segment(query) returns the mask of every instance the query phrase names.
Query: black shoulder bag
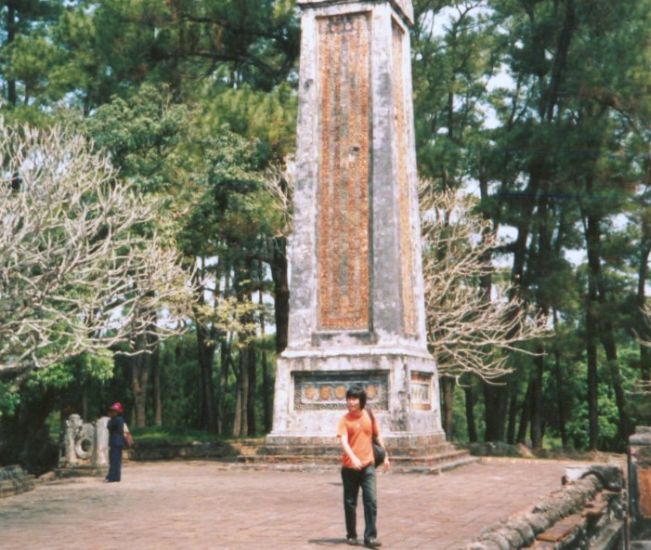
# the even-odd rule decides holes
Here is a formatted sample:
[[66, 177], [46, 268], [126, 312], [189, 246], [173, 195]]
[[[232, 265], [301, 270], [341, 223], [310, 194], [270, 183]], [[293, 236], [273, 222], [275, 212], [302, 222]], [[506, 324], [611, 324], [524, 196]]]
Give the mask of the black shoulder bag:
[[375, 429], [376, 421], [374, 415], [370, 409], [367, 410], [372, 422], [372, 439], [374, 459], [374, 464], [376, 468], [383, 464], [386, 457], [386, 452], [384, 448], [380, 445], [375, 434]]

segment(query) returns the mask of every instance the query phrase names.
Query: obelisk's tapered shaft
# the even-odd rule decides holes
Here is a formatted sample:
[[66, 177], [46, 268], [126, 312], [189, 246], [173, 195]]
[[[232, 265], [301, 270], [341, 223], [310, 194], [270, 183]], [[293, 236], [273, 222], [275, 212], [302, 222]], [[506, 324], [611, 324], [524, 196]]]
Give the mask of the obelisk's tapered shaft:
[[302, 10], [302, 31], [294, 231], [290, 244], [290, 323], [288, 348], [279, 361], [276, 385], [274, 427], [270, 439], [329, 436], [344, 405], [345, 390], [351, 383], [363, 383], [384, 430], [395, 437], [441, 437], [436, 366], [427, 350], [421, 259], [411, 81], [409, 26], [414, 16], [410, 0], [297, 0]]

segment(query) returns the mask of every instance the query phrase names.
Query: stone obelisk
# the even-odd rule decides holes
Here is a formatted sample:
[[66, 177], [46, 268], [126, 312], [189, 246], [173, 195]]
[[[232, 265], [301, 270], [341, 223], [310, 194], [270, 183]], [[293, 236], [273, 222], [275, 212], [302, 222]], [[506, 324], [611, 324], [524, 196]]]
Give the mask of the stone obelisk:
[[288, 347], [279, 359], [276, 378], [273, 432], [266, 438], [269, 446], [332, 443], [338, 419], [345, 410], [345, 392], [354, 382], [364, 386], [389, 448], [425, 449], [445, 440], [441, 427], [436, 364], [427, 349], [421, 258], [413, 114], [409, 27], [413, 22], [412, 0], [298, 0], [302, 15], [297, 165], [295, 177], [294, 232], [290, 240], [290, 314]]

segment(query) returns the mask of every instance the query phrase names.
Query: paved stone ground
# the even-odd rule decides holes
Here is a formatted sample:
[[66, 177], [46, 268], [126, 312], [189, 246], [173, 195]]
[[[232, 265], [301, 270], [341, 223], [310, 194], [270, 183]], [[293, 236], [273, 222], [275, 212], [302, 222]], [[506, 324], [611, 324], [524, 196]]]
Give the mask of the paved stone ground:
[[[106, 484], [99, 478], [76, 478], [56, 481], [39, 487], [34, 491], [0, 500], [0, 548], [5, 549], [219, 549], [345, 549], [341, 486], [337, 472], [288, 472], [229, 469], [216, 462], [168, 462], [164, 463], [128, 463], [124, 469], [122, 483]], [[379, 533], [385, 549], [454, 549], [478, 535], [481, 529], [534, 504], [538, 498], [560, 488], [560, 478], [570, 462], [550, 461], [494, 460], [486, 463], [475, 464], [437, 476], [414, 474], [387, 474], [378, 477], [379, 509]], [[364, 524], [360, 501], [358, 512], [361, 533]]]

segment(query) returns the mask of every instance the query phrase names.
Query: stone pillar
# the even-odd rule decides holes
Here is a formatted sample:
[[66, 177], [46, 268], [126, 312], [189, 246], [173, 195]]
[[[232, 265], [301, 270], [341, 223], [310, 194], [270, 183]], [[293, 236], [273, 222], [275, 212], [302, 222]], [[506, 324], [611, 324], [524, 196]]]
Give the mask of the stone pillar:
[[345, 390], [353, 383], [363, 384], [388, 445], [415, 447], [443, 441], [436, 364], [427, 349], [413, 116], [409, 26], [413, 24], [412, 0], [298, 0], [302, 15], [294, 232], [289, 244], [290, 280], [289, 346], [278, 360], [273, 430], [267, 440], [269, 444], [299, 444], [332, 441], [338, 419], [345, 410]]
[[77, 414], [72, 414], [66, 421], [66, 427], [64, 439], [65, 455], [65, 464], [68, 466], [78, 465], [79, 461], [76, 451], [76, 447], [77, 435], [83, 424], [81, 417]]
[[628, 465], [629, 469], [629, 489], [630, 513], [635, 538], [643, 538], [651, 542], [651, 427], [638, 426], [635, 433], [629, 439]]
[[107, 426], [110, 417], [105, 416], [98, 419], [95, 423], [95, 443], [93, 451], [93, 466], [104, 466], [108, 465], [109, 439], [109, 434]]

